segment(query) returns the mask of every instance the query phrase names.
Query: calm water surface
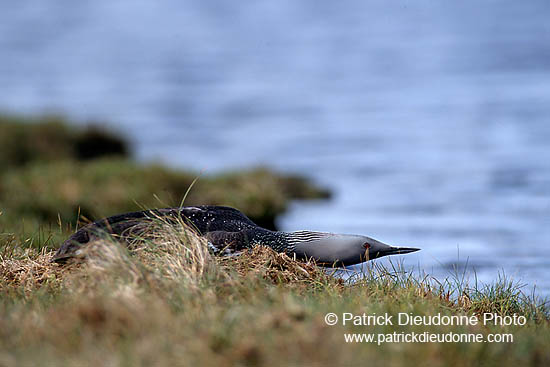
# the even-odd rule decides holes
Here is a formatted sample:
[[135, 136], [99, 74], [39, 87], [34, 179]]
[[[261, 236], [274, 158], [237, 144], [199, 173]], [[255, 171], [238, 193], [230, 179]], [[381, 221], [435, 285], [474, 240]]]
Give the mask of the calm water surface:
[[422, 247], [423, 251], [403, 257], [405, 264], [439, 276], [449, 275], [454, 266], [468, 265], [468, 272], [489, 283], [502, 271], [546, 296], [550, 294], [550, 26], [550, 2], [464, 1], [331, 2], [257, 1], [235, 3], [227, 1], [67, 1], [47, 2], [35, 0], [0, 5], [0, 110], [17, 113], [61, 112], [77, 119], [106, 121], [133, 139], [138, 157], [209, 172], [263, 164], [282, 170], [303, 173], [334, 190], [334, 198], [328, 202], [296, 203], [280, 223], [283, 230], [308, 229], [367, 234], [388, 243]]

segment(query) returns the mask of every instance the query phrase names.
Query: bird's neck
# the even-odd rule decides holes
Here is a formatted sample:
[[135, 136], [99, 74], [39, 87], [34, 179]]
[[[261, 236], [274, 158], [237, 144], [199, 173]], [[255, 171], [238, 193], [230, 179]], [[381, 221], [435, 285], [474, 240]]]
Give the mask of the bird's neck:
[[330, 233], [305, 230], [299, 230], [301, 231], [287, 232], [283, 232], [285, 237], [286, 237], [289, 245], [293, 247], [300, 243], [308, 242], [318, 240], [325, 238], [330, 235]]
[[257, 228], [252, 230], [247, 230], [247, 239], [250, 244], [258, 244], [268, 246], [279, 252], [292, 252], [297, 244], [321, 239], [330, 235], [329, 233], [309, 231], [304, 230], [291, 232], [273, 231]]

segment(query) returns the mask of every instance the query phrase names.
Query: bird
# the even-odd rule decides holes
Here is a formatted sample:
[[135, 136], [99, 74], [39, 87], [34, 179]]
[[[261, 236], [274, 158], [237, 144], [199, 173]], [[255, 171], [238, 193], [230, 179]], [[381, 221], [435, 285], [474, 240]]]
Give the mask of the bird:
[[82, 247], [87, 243], [102, 236], [106, 233], [122, 237], [145, 220], [153, 218], [163, 218], [169, 220], [180, 218], [201, 236], [206, 238], [210, 251], [220, 255], [237, 254], [256, 245], [268, 246], [279, 253], [283, 252], [292, 257], [303, 260], [312, 259], [318, 265], [326, 267], [344, 267], [390, 255], [411, 253], [421, 249], [417, 248], [391, 246], [369, 237], [361, 235], [330, 233], [305, 230], [290, 232], [268, 230], [257, 225], [239, 210], [225, 206], [203, 205], [201, 206], [183, 206], [174, 208], [154, 209], [121, 214], [102, 219], [82, 227], [63, 242], [52, 259], [53, 262], [62, 263], [78, 256]]

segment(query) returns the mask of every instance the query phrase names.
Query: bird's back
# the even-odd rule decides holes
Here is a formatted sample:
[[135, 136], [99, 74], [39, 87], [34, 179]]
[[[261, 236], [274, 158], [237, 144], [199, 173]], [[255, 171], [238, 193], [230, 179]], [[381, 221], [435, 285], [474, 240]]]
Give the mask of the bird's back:
[[74, 256], [81, 246], [102, 233], [107, 233], [116, 235], [120, 235], [126, 231], [148, 219], [161, 218], [180, 218], [201, 235], [216, 231], [231, 232], [238, 232], [246, 229], [257, 228], [257, 225], [253, 222], [241, 212], [233, 208], [222, 206], [206, 206], [194, 206], [173, 208], [155, 209], [121, 214], [102, 219], [85, 226], [80, 229], [68, 238], [60, 247], [54, 256], [53, 261], [62, 262]]

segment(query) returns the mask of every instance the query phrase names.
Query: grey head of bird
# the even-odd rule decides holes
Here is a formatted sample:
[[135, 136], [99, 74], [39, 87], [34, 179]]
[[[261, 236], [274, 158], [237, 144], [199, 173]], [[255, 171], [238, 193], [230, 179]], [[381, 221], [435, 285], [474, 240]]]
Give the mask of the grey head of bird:
[[378, 258], [390, 255], [405, 254], [420, 250], [419, 248], [403, 247], [396, 247], [388, 245], [369, 237], [360, 235], [318, 233], [318, 236], [310, 236], [310, 240], [302, 241], [296, 241], [293, 251], [297, 256], [305, 258], [313, 258], [318, 264], [333, 265], [352, 265]]

